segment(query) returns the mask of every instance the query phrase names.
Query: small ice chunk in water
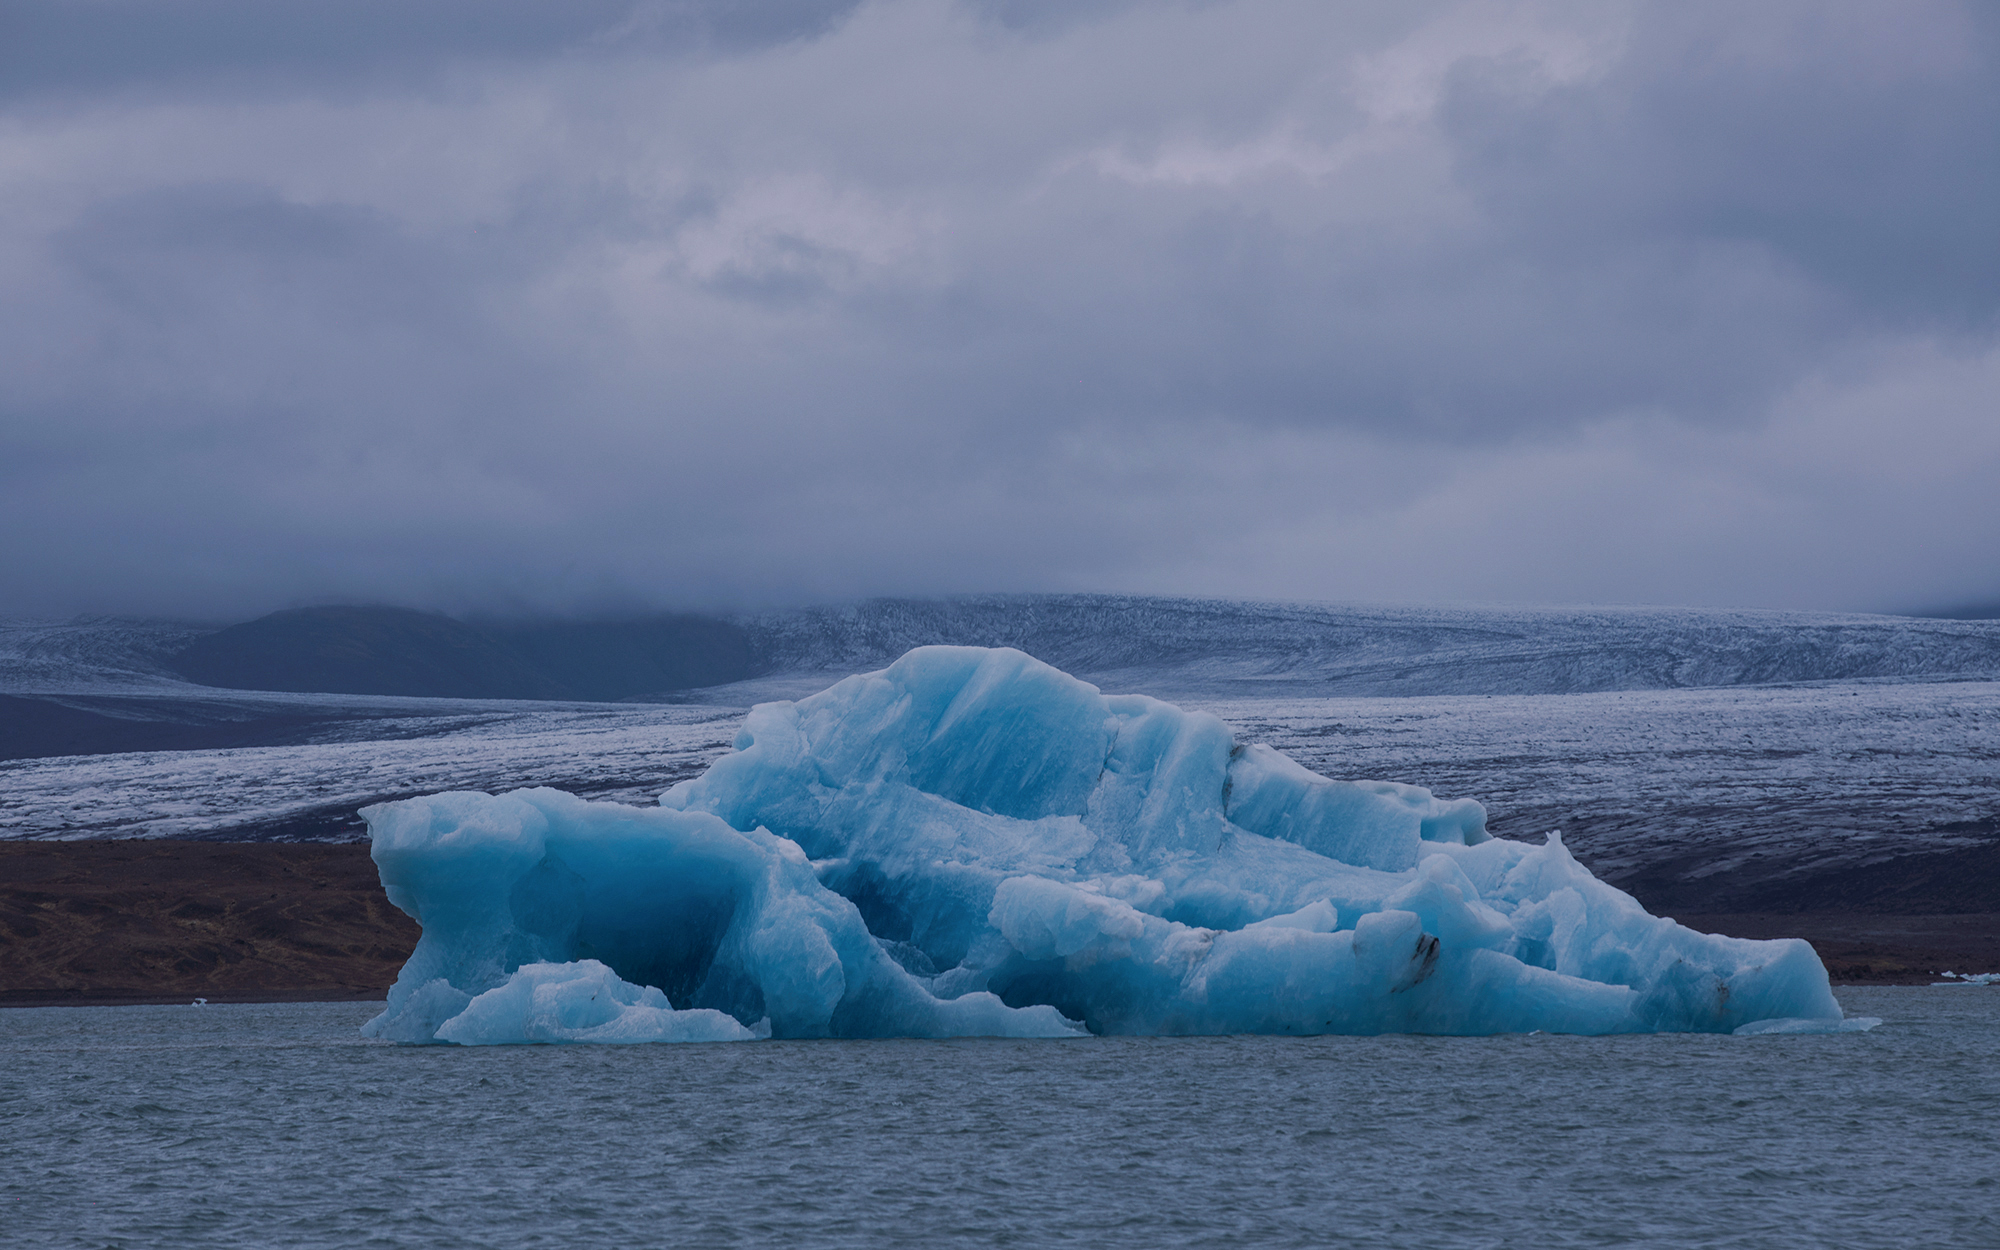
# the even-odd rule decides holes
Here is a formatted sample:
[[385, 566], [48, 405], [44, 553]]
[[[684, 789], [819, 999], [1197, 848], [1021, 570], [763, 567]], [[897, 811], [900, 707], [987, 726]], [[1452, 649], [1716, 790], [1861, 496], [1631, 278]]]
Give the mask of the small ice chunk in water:
[[[676, 1011], [657, 987], [631, 985], [595, 959], [572, 962], [526, 964], [514, 971], [507, 981], [472, 998], [465, 1008], [437, 1029], [437, 1040], [463, 1044], [708, 1042], [751, 1040], [761, 1034], [719, 1011], [700, 1008]], [[761, 1036], [769, 1036], [768, 1023], [762, 1024]]]
[[1948, 980], [1931, 983], [1935, 986], [1964, 985], [1981, 985], [2000, 984], [2000, 973], [1959, 974], [1948, 970], [1940, 974]]
[[1755, 1021], [1733, 1029], [1733, 1035], [1741, 1037], [1779, 1035], [1796, 1035], [1864, 1032], [1881, 1025], [1882, 1019], [1873, 1017], [1852, 1017], [1832, 1020], [1820, 1018], [1784, 1018]]
[[772, 1037], [1391, 1032], [1826, 1031], [1846, 1027], [1810, 945], [1701, 935], [1654, 916], [1579, 865], [1555, 834], [1536, 846], [1489, 837], [1481, 805], [1397, 783], [1328, 780], [1264, 746], [1240, 743], [1217, 718], [1140, 696], [1108, 696], [1016, 650], [927, 646], [803, 701], [760, 705], [749, 714], [732, 752], [646, 810], [542, 789], [437, 795], [367, 808], [374, 855], [391, 901], [421, 922], [423, 935], [368, 1035], [405, 1042], [729, 1040], [767, 1028]]

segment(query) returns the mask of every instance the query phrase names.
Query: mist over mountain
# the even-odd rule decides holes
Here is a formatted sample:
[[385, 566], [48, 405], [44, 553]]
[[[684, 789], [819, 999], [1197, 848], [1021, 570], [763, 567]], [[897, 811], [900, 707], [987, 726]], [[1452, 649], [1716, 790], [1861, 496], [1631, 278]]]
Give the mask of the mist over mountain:
[[0, 611], [253, 617], [286, 604], [396, 602], [469, 617], [737, 607], [1010, 590], [1309, 600], [1661, 603], [1868, 611], [1994, 599], [2000, 461], [2000, 9], [1977, 0], [1619, 3], [973, 0], [286, 1], [10, 0], [0, 18], [0, 99], [8, 207], [0, 223]]

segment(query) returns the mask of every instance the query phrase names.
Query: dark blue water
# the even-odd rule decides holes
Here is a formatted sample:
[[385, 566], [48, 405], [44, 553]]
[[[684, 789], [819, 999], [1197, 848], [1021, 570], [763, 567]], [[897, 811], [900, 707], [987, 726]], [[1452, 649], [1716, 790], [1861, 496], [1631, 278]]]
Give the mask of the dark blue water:
[[21, 1246], [864, 1246], [1001, 1245], [1962, 1247], [2000, 1247], [2000, 988], [1845, 990], [1847, 1010], [1886, 1019], [1873, 1033], [1812, 1037], [1156, 1039], [1055, 1042], [826, 1042], [620, 1048], [393, 1048], [356, 1037], [368, 1005], [291, 1005], [0, 1011], [0, 1241]]

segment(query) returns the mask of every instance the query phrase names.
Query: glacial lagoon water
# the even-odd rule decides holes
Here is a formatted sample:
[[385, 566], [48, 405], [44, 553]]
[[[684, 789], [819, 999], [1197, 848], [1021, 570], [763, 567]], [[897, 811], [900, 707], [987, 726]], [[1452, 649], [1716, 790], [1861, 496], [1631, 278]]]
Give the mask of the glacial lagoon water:
[[1330, 1246], [1992, 1247], [2000, 1244], [2000, 987], [1842, 989], [1844, 1010], [1886, 1021], [1870, 1033], [1751, 1038], [1708, 1035], [829, 1041], [603, 1047], [410, 1047], [363, 1040], [356, 1029], [380, 1004], [15, 1009], [0, 1015], [0, 1243], [41, 1247], [1020, 1246]]

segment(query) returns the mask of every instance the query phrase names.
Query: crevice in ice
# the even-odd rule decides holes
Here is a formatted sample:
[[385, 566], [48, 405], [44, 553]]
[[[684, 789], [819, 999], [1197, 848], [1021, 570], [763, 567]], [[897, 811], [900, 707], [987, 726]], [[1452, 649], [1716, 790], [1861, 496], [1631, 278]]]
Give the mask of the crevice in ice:
[[901, 944], [910, 944], [914, 931], [913, 921], [901, 904], [894, 884], [875, 863], [840, 859], [816, 865], [820, 881], [856, 907], [867, 930], [879, 940]]
[[903, 969], [914, 977], [928, 981], [934, 980], [940, 972], [928, 955], [919, 948], [905, 941], [891, 940], [877, 936], [878, 943]]

